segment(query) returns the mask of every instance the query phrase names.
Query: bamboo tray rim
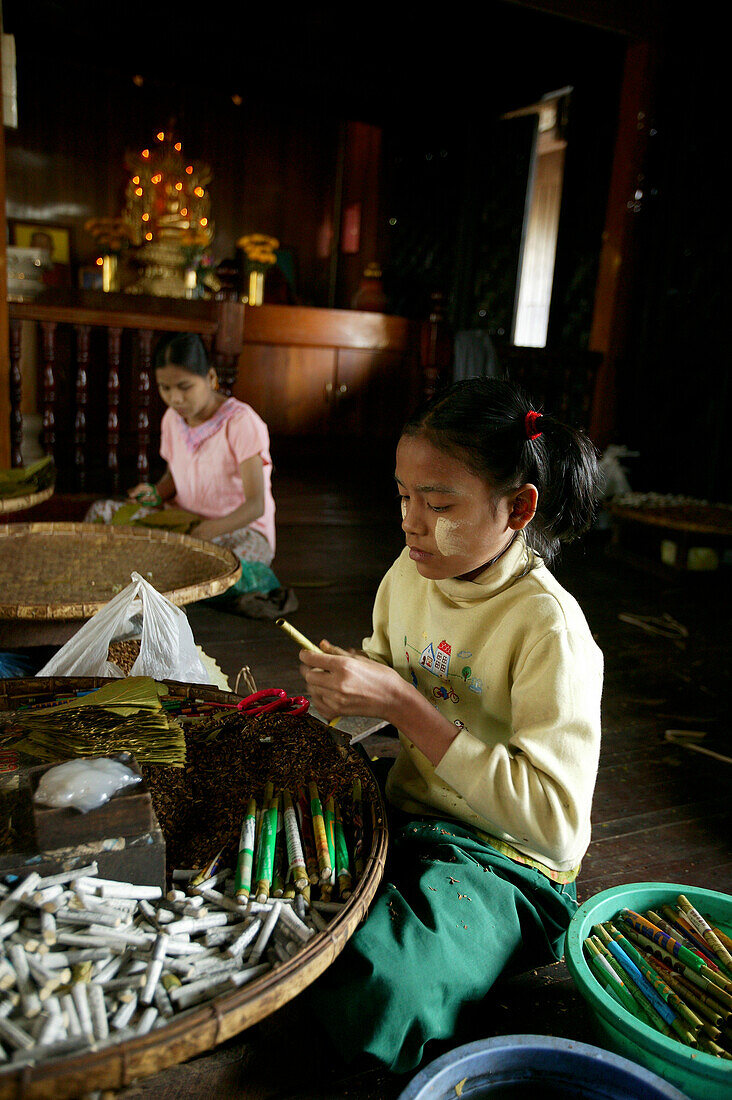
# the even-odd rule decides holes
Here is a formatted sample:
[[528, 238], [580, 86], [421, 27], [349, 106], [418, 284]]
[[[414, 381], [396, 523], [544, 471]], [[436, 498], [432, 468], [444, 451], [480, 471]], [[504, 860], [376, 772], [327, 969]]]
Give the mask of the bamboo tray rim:
[[[388, 827], [382, 793], [374, 779], [375, 800], [371, 803], [371, 844], [363, 875], [340, 913], [329, 922], [327, 929], [314, 935], [305, 948], [287, 962], [279, 964], [244, 987], [221, 995], [173, 1017], [169, 1022], [138, 1037], [60, 1057], [35, 1066], [0, 1066], [0, 1100], [70, 1100], [80, 1094], [101, 1089], [119, 1089], [215, 1048], [282, 1007], [316, 979], [334, 961], [364, 917], [383, 877], [388, 843]], [[9, 710], [31, 696], [54, 691], [100, 687], [114, 680], [100, 677], [37, 677], [0, 681], [0, 709]], [[172, 695], [224, 701], [242, 697], [210, 685], [195, 685], [165, 679]], [[344, 746], [335, 738], [345, 755], [363, 756], [363, 750]]]
[[[75, 536], [91, 541], [140, 539], [147, 542], [177, 543], [221, 563], [222, 571], [208, 579], [165, 590], [161, 593], [175, 605], [180, 606], [223, 593], [240, 579], [242, 571], [241, 563], [234, 552], [225, 547], [192, 536], [154, 528], [107, 525], [66, 521], [11, 523], [0, 525], [0, 541], [24, 535]], [[44, 602], [18, 604], [0, 603], [0, 619], [45, 620], [73, 620], [90, 618], [110, 601], [111, 596], [106, 599], [62, 603]]]
[[[703, 506], [693, 507], [694, 519], [684, 515], [683, 505], [677, 509], [661, 505], [636, 506], [619, 504], [609, 504], [609, 510], [615, 517], [651, 526], [663, 527], [670, 530], [685, 531], [720, 536], [732, 535], [732, 509], [726, 523], [716, 523], [712, 520], [703, 521]], [[716, 505], [715, 510], [723, 507]]]
[[0, 515], [7, 514], [30, 508], [49, 499], [55, 493], [55, 486], [50, 486], [42, 490], [21, 496], [9, 497], [0, 497]]

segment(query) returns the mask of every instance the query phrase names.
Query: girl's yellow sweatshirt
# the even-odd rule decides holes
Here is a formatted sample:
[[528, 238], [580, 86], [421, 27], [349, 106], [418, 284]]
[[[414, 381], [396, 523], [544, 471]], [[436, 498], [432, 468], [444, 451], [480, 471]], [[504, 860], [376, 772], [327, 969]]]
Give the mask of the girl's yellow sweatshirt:
[[508, 855], [534, 865], [554, 879], [567, 882], [575, 876], [590, 839], [590, 810], [598, 766], [603, 659], [578, 604], [518, 536], [504, 556], [472, 581], [452, 579], [439, 581], [423, 579], [405, 549], [381, 582], [373, 608], [373, 634], [363, 642], [367, 655], [393, 667], [460, 730], [437, 768], [400, 732], [401, 751], [388, 776], [387, 795], [391, 802], [408, 813], [450, 816], [477, 829]]

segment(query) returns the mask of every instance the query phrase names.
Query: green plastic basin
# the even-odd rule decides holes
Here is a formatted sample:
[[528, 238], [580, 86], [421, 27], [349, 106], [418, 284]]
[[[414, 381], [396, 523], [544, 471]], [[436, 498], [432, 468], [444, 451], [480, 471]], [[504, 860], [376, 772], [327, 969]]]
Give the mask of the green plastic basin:
[[669, 1038], [632, 1016], [606, 993], [595, 977], [584, 956], [583, 943], [596, 924], [611, 919], [625, 906], [639, 913], [666, 903], [673, 904], [681, 892], [715, 925], [732, 936], [732, 897], [718, 892], [678, 884], [658, 882], [641, 882], [622, 885], [595, 895], [581, 906], [570, 922], [565, 953], [570, 973], [594, 1014], [601, 1036], [611, 1050], [650, 1069], [695, 1100], [729, 1100], [732, 1096], [732, 1062], [692, 1048]]

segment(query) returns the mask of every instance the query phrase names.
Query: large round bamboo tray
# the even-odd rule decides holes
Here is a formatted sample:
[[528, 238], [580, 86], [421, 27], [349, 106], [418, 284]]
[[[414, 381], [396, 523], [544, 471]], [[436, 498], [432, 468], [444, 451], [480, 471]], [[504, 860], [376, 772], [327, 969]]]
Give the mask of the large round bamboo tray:
[[73, 620], [90, 618], [129, 582], [134, 570], [147, 579], [177, 606], [223, 593], [241, 577], [241, 564], [233, 552], [221, 546], [185, 535], [149, 528], [66, 522], [20, 523], [0, 526], [0, 575], [3, 579], [0, 619], [33, 620]]
[[[30, 1067], [0, 1066], [0, 1100], [67, 1100], [97, 1090], [117, 1090], [210, 1050], [275, 1012], [311, 984], [337, 957], [364, 918], [383, 876], [388, 840], [385, 807], [375, 778], [369, 790], [364, 789], [364, 799], [371, 797], [371, 842], [363, 874], [343, 910], [292, 959], [279, 965], [231, 994], [221, 995], [190, 1010], [144, 1036]], [[57, 692], [98, 687], [111, 681], [103, 678], [55, 678], [0, 679], [0, 711], [14, 710], [23, 705], [52, 699]], [[212, 687], [167, 681], [171, 696], [228, 702], [239, 697]], [[334, 732], [342, 756], [364, 762], [363, 750], [346, 746]]]
[[0, 497], [0, 515], [7, 514], [31, 508], [49, 499], [54, 494], [55, 486], [50, 486], [37, 492], [13, 497]]

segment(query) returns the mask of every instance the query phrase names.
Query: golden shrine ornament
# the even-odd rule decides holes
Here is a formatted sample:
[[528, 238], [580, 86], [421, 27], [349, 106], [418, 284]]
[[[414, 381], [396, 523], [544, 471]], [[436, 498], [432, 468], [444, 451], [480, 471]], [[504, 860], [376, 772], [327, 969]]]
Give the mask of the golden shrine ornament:
[[124, 218], [129, 227], [138, 273], [137, 279], [128, 290], [133, 293], [178, 297], [190, 297], [190, 271], [195, 268], [202, 252], [213, 240], [214, 228], [210, 220], [210, 199], [207, 188], [212, 176], [210, 167], [203, 162], [187, 160], [183, 155], [182, 142], [170, 131], [160, 130], [150, 147], [126, 156], [126, 167], [130, 175], [127, 185]]

